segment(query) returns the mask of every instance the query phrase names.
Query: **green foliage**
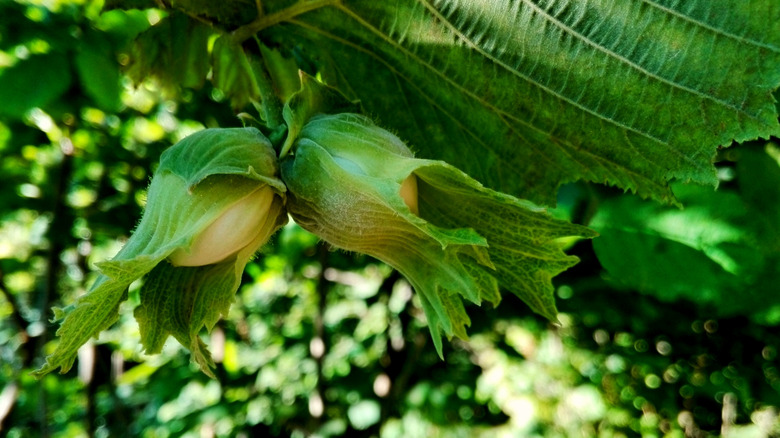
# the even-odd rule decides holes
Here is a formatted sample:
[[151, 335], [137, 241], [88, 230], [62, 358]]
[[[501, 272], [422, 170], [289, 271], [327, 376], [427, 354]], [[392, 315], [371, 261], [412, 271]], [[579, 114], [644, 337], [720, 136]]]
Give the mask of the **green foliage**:
[[69, 71], [69, 64], [67, 58], [63, 55], [54, 53], [48, 54], [36, 55], [11, 67], [2, 70], [0, 74], [0, 99], [5, 103], [0, 110], [3, 116], [20, 117], [32, 108], [45, 106], [60, 96], [68, 89], [72, 78]]
[[93, 99], [99, 108], [109, 112], [117, 112], [121, 107], [120, 97], [122, 89], [120, 81], [120, 73], [116, 65], [111, 44], [105, 40], [102, 32], [90, 31], [85, 37], [79, 50], [76, 54], [74, 61], [82, 87], [86, 95]]
[[181, 87], [194, 88], [202, 87], [209, 69], [208, 40], [211, 32], [207, 26], [188, 19], [185, 15], [175, 13], [165, 18], [138, 37], [133, 44], [133, 60], [127, 70], [127, 75], [138, 83], [153, 75], [159, 79], [162, 87], [170, 93], [176, 93]]
[[[69, 16], [83, 22], [85, 17], [79, 17], [77, 7], [72, 5], [63, 6], [64, 12], [56, 14], [42, 7], [8, 2], [2, 6], [6, 17], [16, 17], [24, 13], [30, 18], [21, 21], [3, 20], [1, 32], [0, 49], [5, 56], [0, 64], [0, 98], [4, 103], [0, 109], [0, 115], [12, 118], [20, 118], [29, 110], [37, 107], [46, 108], [67, 92], [74, 81], [72, 74], [74, 70], [84, 91], [102, 110], [115, 111], [119, 109], [120, 75], [115, 52], [150, 24], [142, 14], [126, 13], [115, 13], [98, 18], [74, 34], [68, 34]], [[6, 55], [13, 52], [16, 56]]]
[[780, 265], [777, 254], [780, 243], [776, 225], [780, 219], [776, 202], [780, 180], [777, 146], [770, 142], [762, 151], [759, 145], [743, 146], [725, 155], [733, 161], [721, 171], [730, 179], [717, 191], [702, 187], [680, 185], [675, 187], [675, 195], [685, 205], [685, 209], [674, 209], [627, 197], [612, 198], [600, 205], [598, 213], [591, 224], [602, 236], [593, 244], [598, 257], [616, 283], [641, 291], [654, 294], [664, 300], [688, 299], [713, 308], [714, 313], [720, 315], [746, 314], [769, 318], [775, 324], [780, 321], [780, 301], [775, 288]]

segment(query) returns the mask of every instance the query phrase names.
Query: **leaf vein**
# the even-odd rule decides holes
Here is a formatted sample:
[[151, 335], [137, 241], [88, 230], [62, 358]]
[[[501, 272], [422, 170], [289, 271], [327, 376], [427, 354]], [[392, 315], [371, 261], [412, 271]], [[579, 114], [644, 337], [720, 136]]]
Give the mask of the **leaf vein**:
[[[513, 75], [518, 77], [557, 98], [597, 118], [605, 121], [622, 129], [633, 132], [650, 140], [662, 146], [674, 154], [679, 156], [693, 166], [698, 170], [705, 171], [705, 167], [695, 161], [691, 158], [674, 148], [667, 142], [649, 133], [605, 116], [594, 110], [566, 96], [513, 68], [491, 54], [486, 52], [458, 29], [432, 5], [425, 0], [416, 0], [424, 3], [428, 10], [456, 35], [461, 39], [468, 44], [468, 46], [492, 62], [500, 66]], [[436, 71], [434, 67], [429, 66], [432, 70]]]
[[[449, 113], [422, 89], [417, 86], [414, 81], [402, 74], [389, 63], [379, 55], [349, 41], [297, 20], [291, 20], [288, 22], [302, 27], [360, 51], [376, 59], [383, 64], [396, 76], [402, 79], [412, 87], [419, 91], [421, 96], [459, 125], [472, 138], [494, 154], [502, 156], [471, 130], [461, 124], [459, 119]], [[461, 92], [477, 101], [490, 110], [496, 113], [510, 131], [519, 134], [513, 126], [505, 120], [508, 119], [525, 126], [540, 133], [554, 138], [562, 143], [569, 143], [568, 141], [525, 121], [517, 118], [508, 113], [493, 106], [445, 76], [415, 55], [401, 47], [398, 48], [409, 56], [417, 60], [420, 64], [425, 66]], [[560, 163], [545, 154], [531, 142], [521, 137], [527, 145], [545, 156], [549, 163], [561, 167]], [[384, 38], [385, 36], [376, 30], [357, 16], [350, 14], [354, 19], [360, 19], [361, 23]], [[384, 39], [397, 46], [396, 41]], [[575, 145], [569, 144], [573, 149]]]
[[732, 39], [741, 43], [749, 44], [769, 50], [776, 53], [780, 53], [780, 47], [751, 38], [738, 35], [716, 27], [681, 13], [671, 8], [664, 6], [653, 0], [638, 0], [652, 7], [656, 8], [677, 18], [708, 30], [724, 37]]
[[[605, 47], [565, 24], [529, 0], [521, 0], [526, 4], [542, 16], [548, 21], [570, 35], [580, 40], [584, 43], [647, 76], [653, 79], [672, 87], [679, 89], [724, 106], [737, 112], [742, 113], [755, 120], [760, 121], [758, 117], [745, 111], [741, 108], [729, 102], [674, 81], [666, 78], [650, 71], [640, 65], [616, 52]], [[689, 45], [693, 39], [689, 38]]]

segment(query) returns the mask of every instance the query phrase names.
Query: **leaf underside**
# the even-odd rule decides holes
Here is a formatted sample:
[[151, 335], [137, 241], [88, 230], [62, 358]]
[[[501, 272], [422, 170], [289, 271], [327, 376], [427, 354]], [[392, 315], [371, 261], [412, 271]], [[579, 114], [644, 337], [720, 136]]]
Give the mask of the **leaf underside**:
[[780, 3], [775, 0], [640, 0], [616, 2], [609, 0], [404, 0], [384, 1], [346, 0], [337, 5], [307, 13], [261, 34], [265, 39], [306, 47], [327, 82], [362, 102], [365, 112], [409, 142], [421, 157], [441, 159], [459, 167], [486, 185], [539, 203], [553, 204], [558, 185], [579, 179], [615, 185], [655, 199], [675, 202], [667, 182], [672, 179], [710, 184], [717, 183], [712, 162], [717, 145], [780, 134], [772, 92], [780, 83]]

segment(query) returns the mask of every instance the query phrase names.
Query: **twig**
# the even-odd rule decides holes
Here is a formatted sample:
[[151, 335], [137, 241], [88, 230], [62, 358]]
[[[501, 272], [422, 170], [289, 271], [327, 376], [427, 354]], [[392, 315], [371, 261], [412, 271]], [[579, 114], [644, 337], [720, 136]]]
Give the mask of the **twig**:
[[183, 13], [189, 17], [207, 26], [212, 28], [216, 28], [217, 27], [214, 22], [210, 20], [192, 13], [186, 10], [181, 8], [177, 8], [176, 10]]
[[231, 34], [231, 38], [235, 44], [240, 44], [267, 27], [286, 21], [308, 12], [325, 7], [339, 5], [342, 0], [300, 0], [299, 2], [289, 7], [277, 12], [266, 15], [262, 13], [262, 9], [258, 7], [258, 16], [251, 22], [234, 30]]

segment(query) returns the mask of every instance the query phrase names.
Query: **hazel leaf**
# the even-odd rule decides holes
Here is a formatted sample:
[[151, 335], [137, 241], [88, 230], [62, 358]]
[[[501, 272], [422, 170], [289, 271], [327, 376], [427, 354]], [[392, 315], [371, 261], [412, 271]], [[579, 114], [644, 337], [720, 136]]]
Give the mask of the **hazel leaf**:
[[717, 179], [713, 161], [718, 145], [780, 135], [780, 125], [772, 93], [780, 84], [780, 4], [777, 0], [529, 1], [486, 0], [386, 1], [343, 0], [300, 16], [286, 25], [268, 29], [268, 37], [284, 41], [287, 47], [305, 47], [324, 81], [360, 101], [365, 113], [377, 117], [381, 124], [415, 146], [418, 156], [448, 161], [490, 187], [543, 204], [554, 205], [558, 187], [565, 182], [583, 180], [612, 185], [664, 202], [676, 203], [668, 184], [670, 180], [716, 185]]

